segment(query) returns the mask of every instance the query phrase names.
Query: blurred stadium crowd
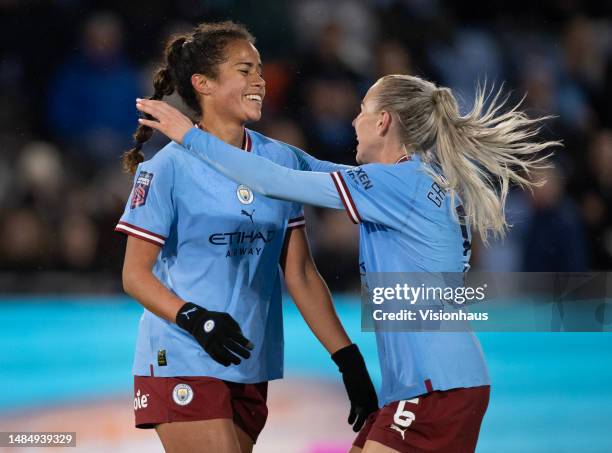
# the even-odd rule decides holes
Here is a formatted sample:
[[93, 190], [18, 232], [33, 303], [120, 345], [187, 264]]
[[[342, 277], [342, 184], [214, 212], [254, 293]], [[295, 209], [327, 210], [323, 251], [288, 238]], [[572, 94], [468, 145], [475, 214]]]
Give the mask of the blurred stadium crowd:
[[[120, 290], [120, 274], [125, 238], [112, 231], [130, 191], [131, 177], [121, 172], [119, 157], [130, 145], [136, 122], [135, 97], [151, 95], [151, 74], [160, 57], [165, 39], [172, 33], [187, 30], [202, 20], [231, 19], [245, 23], [257, 38], [264, 65], [267, 93], [262, 121], [250, 127], [297, 146], [318, 157], [353, 164], [355, 140], [351, 124], [365, 90], [382, 74], [403, 73], [420, 75], [456, 90], [464, 110], [469, 107], [476, 82], [502, 83], [514, 103], [526, 92], [525, 108], [531, 116], [556, 115], [541, 132], [548, 138], [563, 139], [564, 147], [555, 151], [555, 168], [535, 177], [548, 179], [548, 183], [533, 193], [513, 192], [506, 208], [514, 226], [505, 242], [494, 241], [488, 250], [476, 244], [473, 259], [476, 269], [516, 271], [576, 271], [609, 269], [612, 265], [612, 75], [612, 6], [611, 2], [555, 1], [528, 2], [521, 7], [504, 1], [456, 2], [437, 0], [366, 0], [240, 1], [236, 0], [106, 1], [101, 11], [98, 2], [83, 0], [2, 0], [0, 82], [0, 271], [11, 277], [0, 281], [6, 290], [36, 290], [42, 270], [51, 272], [46, 284], [61, 289], [68, 285], [60, 275], [92, 276], [90, 290]], [[315, 259], [332, 290], [352, 290], [358, 287], [357, 245], [359, 233], [342, 212], [308, 209], [307, 218]], [[146, 147], [148, 158], [166, 142], [157, 134]]]

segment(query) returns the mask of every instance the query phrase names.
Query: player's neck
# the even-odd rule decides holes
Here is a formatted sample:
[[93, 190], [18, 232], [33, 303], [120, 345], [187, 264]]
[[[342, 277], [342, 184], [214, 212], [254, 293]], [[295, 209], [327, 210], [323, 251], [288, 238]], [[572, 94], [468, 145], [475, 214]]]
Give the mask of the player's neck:
[[385, 142], [384, 146], [380, 153], [378, 162], [388, 164], [395, 164], [401, 158], [406, 155], [405, 148], [400, 144], [394, 140]]
[[244, 127], [245, 126], [208, 118], [203, 118], [199, 124], [200, 128], [210, 133], [225, 142], [238, 148], [242, 148], [244, 139]]

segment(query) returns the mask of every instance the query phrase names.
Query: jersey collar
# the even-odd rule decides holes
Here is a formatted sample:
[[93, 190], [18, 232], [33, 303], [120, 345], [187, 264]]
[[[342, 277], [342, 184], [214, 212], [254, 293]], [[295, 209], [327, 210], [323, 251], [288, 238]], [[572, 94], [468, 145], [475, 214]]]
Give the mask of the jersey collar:
[[403, 162], [410, 161], [412, 158], [412, 156], [403, 155], [403, 156], [398, 159], [395, 163], [396, 164], [402, 163]]
[[[243, 150], [248, 151], [246, 152], [251, 152], [252, 144], [252, 140], [249, 134], [248, 133], [246, 128], [244, 128], [244, 135], [243, 142], [241, 148]], [[199, 124], [196, 123], [194, 126], [199, 129], [201, 129]]]
[[243, 142], [242, 149], [248, 152], [251, 152], [252, 144], [252, 140], [249, 134], [248, 133], [246, 127], [244, 130], [244, 137]]

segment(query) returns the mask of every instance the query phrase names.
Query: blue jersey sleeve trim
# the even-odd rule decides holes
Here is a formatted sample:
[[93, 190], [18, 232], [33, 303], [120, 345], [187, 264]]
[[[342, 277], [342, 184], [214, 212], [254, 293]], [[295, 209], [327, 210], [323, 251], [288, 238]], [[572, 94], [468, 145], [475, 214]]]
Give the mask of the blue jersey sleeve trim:
[[357, 208], [353, 200], [347, 185], [341, 173], [339, 172], [332, 172], [331, 176], [337, 191], [348, 215], [351, 221], [355, 224], [361, 223], [361, 217]]
[[289, 219], [287, 226], [287, 229], [291, 229], [304, 227], [306, 223], [304, 216], [296, 217], [296, 218]]
[[126, 222], [121, 221], [115, 226], [115, 231], [120, 232], [159, 246], [164, 246], [166, 238], [163, 236], [149, 231], [140, 227], [130, 224]]

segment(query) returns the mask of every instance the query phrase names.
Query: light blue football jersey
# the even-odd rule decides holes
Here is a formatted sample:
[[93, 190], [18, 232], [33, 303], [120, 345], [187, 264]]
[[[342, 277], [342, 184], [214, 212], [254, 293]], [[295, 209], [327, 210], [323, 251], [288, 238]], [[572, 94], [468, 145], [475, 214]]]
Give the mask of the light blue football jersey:
[[[365, 282], [369, 273], [389, 273], [394, 272], [429, 273], [464, 272], [469, 266], [471, 234], [469, 227], [457, 223], [450, 209], [451, 200], [426, 171], [418, 155], [414, 155], [410, 161], [406, 158], [394, 165], [370, 164], [331, 174], [350, 219], [360, 225], [360, 268]], [[382, 379], [380, 398], [382, 404], [410, 398], [435, 390], [490, 385], [490, 380], [480, 344], [474, 334], [469, 332], [376, 332]], [[463, 213], [459, 207], [459, 217]]]
[[[339, 167], [327, 162], [321, 162], [302, 152], [298, 154], [302, 169], [314, 170], [309, 172], [285, 168], [263, 159], [241, 153], [207, 133], [192, 128], [185, 136], [183, 142], [186, 152], [210, 164], [227, 176], [246, 184], [271, 197], [339, 209], [345, 208], [352, 222], [360, 224], [360, 266], [365, 284], [369, 273], [462, 273], [469, 268], [471, 233], [468, 225], [458, 223], [451, 210], [451, 197], [435, 182], [418, 155], [403, 158], [395, 164], [369, 164], [357, 167]], [[376, 331], [376, 335], [383, 383], [378, 399], [383, 404], [413, 397], [435, 390], [489, 385], [490, 381], [480, 344], [472, 332], [388, 332]], [[463, 216], [462, 207], [454, 201], [459, 218]], [[260, 172], [250, 171], [255, 166]]]
[[[191, 335], [173, 323], [168, 322], [145, 309], [140, 320], [133, 373], [142, 376], [210, 376], [238, 383], [255, 383], [283, 377], [283, 334], [279, 261], [287, 229], [304, 226], [302, 206], [298, 203], [269, 199], [233, 181], [184, 151], [178, 144], [171, 142], [150, 160], [140, 164], [135, 174], [134, 187], [116, 230], [160, 246], [161, 250], [153, 269], [154, 275], [170, 290], [183, 300], [198, 304], [210, 310], [227, 312], [238, 322], [244, 334], [255, 346], [250, 358], [227, 368], [212, 360]], [[246, 150], [287, 167], [300, 168], [297, 155], [288, 146], [252, 131], [247, 131], [244, 142]]]

